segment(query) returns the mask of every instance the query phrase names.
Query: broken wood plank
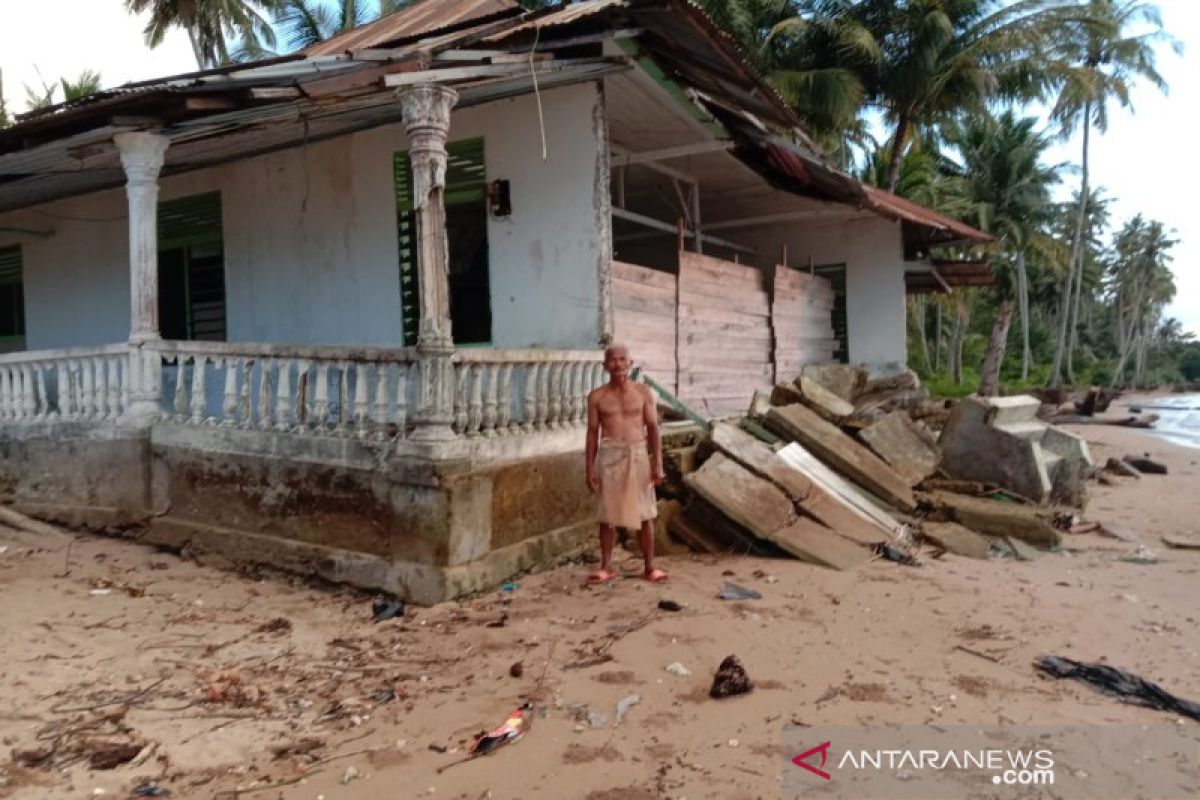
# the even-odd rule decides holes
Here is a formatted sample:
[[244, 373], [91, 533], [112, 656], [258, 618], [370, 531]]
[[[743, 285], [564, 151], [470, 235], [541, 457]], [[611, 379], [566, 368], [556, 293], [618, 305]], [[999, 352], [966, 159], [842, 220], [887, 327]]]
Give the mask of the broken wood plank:
[[803, 444], [805, 448], [863, 488], [902, 510], [910, 511], [916, 508], [910, 485], [890, 467], [866, 448], [800, 403], [780, 408], [774, 408], [766, 415], [767, 427], [780, 435]]
[[912, 421], [906, 412], [898, 410], [885, 415], [882, 419], [864, 428], [860, 433], [862, 440], [881, 458], [912, 486], [918, 484], [936, 471], [941, 458], [940, 450], [931, 434]]
[[871, 544], [890, 537], [892, 531], [852, 508], [844, 501], [783, 460], [772, 449], [749, 434], [728, 423], [716, 423], [712, 433], [712, 441], [722, 452], [756, 474], [770, 481], [784, 492], [800, 510], [834, 531], [861, 544]]
[[853, 403], [857, 395], [861, 392], [867, 381], [867, 373], [864, 368], [851, 366], [838, 363], [829, 362], [825, 363], [808, 364], [804, 366], [800, 377], [807, 377], [844, 400]]

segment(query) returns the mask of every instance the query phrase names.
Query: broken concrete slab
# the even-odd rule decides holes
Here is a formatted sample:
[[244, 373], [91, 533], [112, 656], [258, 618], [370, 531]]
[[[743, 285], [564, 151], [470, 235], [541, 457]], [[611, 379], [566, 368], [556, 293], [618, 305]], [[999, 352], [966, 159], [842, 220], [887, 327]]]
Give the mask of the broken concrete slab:
[[848, 503], [823, 485], [786, 462], [772, 449], [749, 434], [728, 423], [717, 423], [713, 429], [712, 440], [721, 451], [755, 473], [769, 480], [781, 489], [801, 510], [827, 527], [859, 543], [870, 544], [892, 535], [892, 527], [885, 527]]
[[783, 491], [770, 482], [761, 478], [722, 453], [716, 453], [709, 458], [700, 469], [685, 478], [688, 487], [736, 524], [757, 535], [762, 532], [778, 530], [794, 522], [797, 517], [793, 504]]
[[837, 423], [853, 414], [855, 410], [854, 405], [842, 399], [810, 378], [802, 377], [797, 381], [802, 397], [802, 401], [810, 408], [831, 422]]
[[808, 378], [841, 399], [852, 403], [867, 382], [867, 370], [861, 367], [837, 363], [806, 364], [802, 370], [800, 378]]
[[879, 421], [863, 429], [859, 435], [867, 445], [912, 486], [918, 484], [936, 471], [941, 459], [941, 453], [932, 434], [915, 422], [903, 411], [893, 411]]
[[990, 424], [991, 417], [988, 404], [978, 399], [968, 398], [959, 403], [952, 413], [938, 441], [942, 456], [940, 467], [950, 478], [996, 484], [1038, 502], [1046, 500], [1050, 495], [1051, 483], [1039, 442], [1011, 434]]
[[1181, 533], [1177, 534], [1164, 534], [1161, 538], [1164, 543], [1171, 547], [1179, 549], [1189, 549], [1200, 550], [1200, 535], [1192, 534]]
[[1032, 561], [1041, 556], [1041, 551], [1031, 545], [1025, 541], [1015, 536], [1008, 536], [1003, 539], [1010, 546], [1018, 560], [1025, 561]]
[[1017, 395], [1013, 396], [988, 398], [986, 402], [989, 409], [989, 423], [997, 426], [1016, 425], [1035, 421], [1042, 402], [1037, 398], [1030, 395]]
[[784, 406], [803, 402], [803, 397], [799, 389], [791, 384], [781, 383], [774, 386], [769, 398], [771, 406]]
[[1014, 537], [1041, 548], [1049, 548], [1061, 544], [1061, 534], [1051, 523], [1054, 513], [1045, 508], [960, 495], [940, 491], [931, 493], [925, 497], [934, 508], [940, 510], [947, 518], [981, 534], [1003, 537]]
[[1083, 460], [1062, 458], [1056, 455], [1050, 455], [1048, 462], [1048, 468], [1051, 484], [1050, 503], [1084, 510], [1088, 502], [1088, 479], [1095, 468]]
[[700, 469], [688, 477], [688, 485], [698, 495], [736, 524], [758, 537], [805, 561], [838, 569], [850, 567], [864, 559], [857, 558], [860, 547], [813, 520], [798, 517], [791, 502], [781, 489], [720, 452], [710, 457]]
[[[890, 532], [893, 537], [900, 537], [904, 532], [904, 526], [899, 523], [878, 502], [859, 487], [835, 472], [797, 442], [792, 442], [777, 452], [778, 456], [791, 467], [801, 472], [835, 498], [877, 526]], [[859, 538], [853, 533], [854, 529], [846, 528], [839, 531], [865, 544], [874, 543], [876, 538]]]
[[910, 485], [890, 467], [865, 447], [803, 405], [795, 404], [779, 408], [772, 408], [766, 419], [767, 427], [780, 435], [800, 443], [808, 450], [864, 489], [902, 510], [911, 511], [915, 506]]
[[1136, 468], [1127, 462], [1115, 457], [1110, 457], [1105, 464], [1105, 470], [1116, 475], [1138, 479], [1142, 478], [1142, 473]]
[[962, 556], [979, 559], [988, 559], [991, 549], [991, 539], [954, 522], [936, 522], [924, 521], [921, 527], [922, 532], [926, 539], [950, 553]]
[[752, 397], [748, 415], [752, 418], [760, 418], [765, 416], [771, 407], [770, 395], [761, 391], [755, 391]]

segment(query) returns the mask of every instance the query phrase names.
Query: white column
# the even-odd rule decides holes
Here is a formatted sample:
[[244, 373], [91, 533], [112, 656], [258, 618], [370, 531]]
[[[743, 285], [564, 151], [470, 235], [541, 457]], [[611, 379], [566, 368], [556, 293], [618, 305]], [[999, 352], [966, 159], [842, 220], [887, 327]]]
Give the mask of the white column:
[[448, 273], [449, 266], [444, 195], [447, 160], [446, 146], [452, 108], [459, 97], [454, 90], [440, 85], [424, 84], [398, 91], [403, 120], [409, 139], [418, 240], [418, 280], [420, 316], [417, 349], [419, 364], [418, 405], [413, 415], [415, 439], [434, 441], [452, 438], [454, 377], [451, 357], [455, 351], [451, 328]]
[[128, 212], [131, 306], [129, 401], [126, 414], [132, 421], [147, 422], [161, 414], [161, 364], [152, 344], [160, 339], [158, 311], [157, 204], [159, 190], [158, 181], [169, 139], [154, 133], [135, 132], [118, 134], [114, 138], [127, 179], [126, 186]]

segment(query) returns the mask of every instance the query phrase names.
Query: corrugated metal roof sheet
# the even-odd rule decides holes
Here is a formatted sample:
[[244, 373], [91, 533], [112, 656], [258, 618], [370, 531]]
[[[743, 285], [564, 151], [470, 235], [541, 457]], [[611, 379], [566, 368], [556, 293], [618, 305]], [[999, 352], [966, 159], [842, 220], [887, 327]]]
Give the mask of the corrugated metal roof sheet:
[[304, 51], [307, 55], [329, 55], [353, 50], [375, 48], [390, 42], [422, 36], [471, 21], [506, 14], [521, 14], [521, 6], [512, 0], [423, 0], [376, 21], [335, 36]]
[[536, 17], [509, 29], [485, 38], [486, 42], [495, 42], [518, 35], [526, 31], [564, 26], [595, 15], [608, 9], [628, 6], [627, 0], [587, 0], [583, 2], [578, 2]]

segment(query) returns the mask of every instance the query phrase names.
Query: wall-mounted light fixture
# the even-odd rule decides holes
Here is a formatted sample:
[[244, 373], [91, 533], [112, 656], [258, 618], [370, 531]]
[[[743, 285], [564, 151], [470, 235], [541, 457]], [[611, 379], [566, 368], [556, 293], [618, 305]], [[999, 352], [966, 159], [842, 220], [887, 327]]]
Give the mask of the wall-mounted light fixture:
[[502, 218], [510, 216], [512, 212], [510, 189], [510, 181], [506, 179], [498, 179], [489, 183], [487, 189], [487, 195], [491, 216], [498, 218]]

